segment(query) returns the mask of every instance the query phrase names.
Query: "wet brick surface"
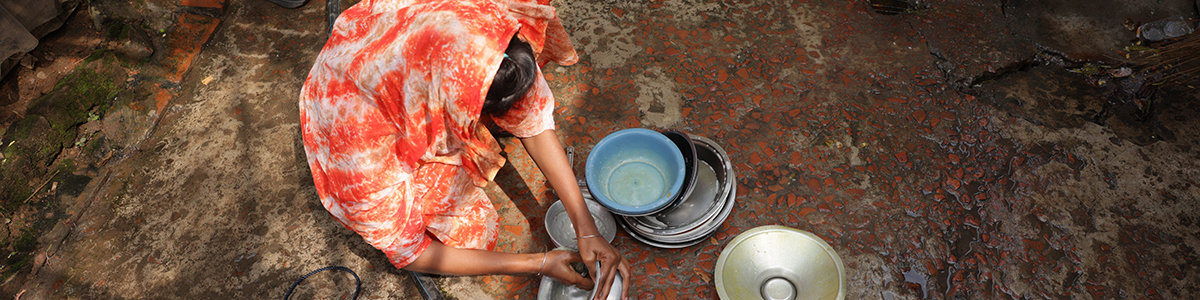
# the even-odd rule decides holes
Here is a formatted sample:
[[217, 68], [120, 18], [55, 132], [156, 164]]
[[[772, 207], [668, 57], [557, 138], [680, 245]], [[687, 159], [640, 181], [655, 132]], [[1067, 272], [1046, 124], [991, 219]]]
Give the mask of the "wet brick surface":
[[[813, 232], [835, 248], [845, 263], [850, 299], [1156, 298], [1185, 299], [1198, 297], [1200, 221], [1195, 203], [1200, 197], [1200, 124], [1193, 120], [1200, 97], [1194, 90], [1164, 90], [1148, 122], [1098, 112], [1093, 92], [1053, 88], [1087, 81], [1068, 71], [1019, 68], [1045, 54], [1011, 28], [998, 3], [970, 1], [923, 1], [913, 12], [891, 16], [874, 14], [865, 1], [558, 1], [554, 2], [582, 57], [578, 66], [548, 66], [543, 70], [558, 100], [558, 134], [578, 150], [573, 169], [582, 175], [587, 153], [606, 134], [630, 127], [679, 129], [717, 141], [730, 155], [738, 175], [736, 208], [711, 238], [690, 248], [668, 250], [649, 247], [620, 232], [614, 242], [634, 266], [632, 299], [715, 299], [713, 272], [721, 249], [739, 233], [760, 225], [785, 225]], [[299, 143], [296, 96], [319, 47], [325, 1], [313, 1], [297, 10], [284, 10], [264, 1], [188, 1], [182, 5], [226, 8], [214, 17], [183, 8], [149, 24], [171, 23], [158, 55], [130, 85], [155, 84], [147, 98], [161, 119], [152, 135], [90, 185], [84, 197], [66, 204], [83, 216], [54, 230], [61, 244], [43, 261], [46, 269], [25, 283], [32, 295], [97, 298], [172, 294], [206, 298], [279, 298], [291, 282], [309, 270], [336, 263], [359, 271], [372, 298], [415, 296], [405, 276], [354, 234], [336, 224], [319, 206]], [[551, 248], [541, 216], [555, 198], [516, 140], [501, 139], [510, 162], [487, 190], [502, 217], [499, 251], [538, 252]], [[442, 280], [472, 289], [459, 298], [530, 299], [537, 291], [534, 276], [467, 276]], [[308, 287], [321, 297], [343, 298], [348, 281], [314, 279]], [[154, 10], [177, 2], [155, 1]]]
[[[1018, 135], [1032, 126], [958, 89], [980, 74], [987, 74], [1035, 55], [1034, 46], [1007, 30], [998, 5], [958, 1], [933, 1], [920, 13], [896, 16], [874, 15], [863, 2], [799, 1], [786, 4], [749, 1], [708, 3], [695, 10], [678, 7], [690, 1], [654, 1], [642, 4], [559, 4], [565, 19], [584, 18], [580, 23], [567, 22], [580, 48], [602, 50], [582, 53], [581, 64], [564, 69], [550, 66], [546, 73], [560, 103], [559, 131], [567, 144], [578, 147], [581, 158], [605, 134], [628, 127], [675, 128], [715, 139], [728, 151], [739, 174], [737, 208], [716, 234], [706, 242], [684, 249], [659, 249], [637, 242], [622, 232], [614, 242], [636, 266], [631, 299], [715, 299], [713, 268], [722, 247], [739, 233], [755, 226], [777, 224], [813, 231], [836, 248], [847, 264], [852, 298], [1105, 298], [1133, 295], [1173, 298], [1197, 292], [1179, 280], [1195, 279], [1195, 258], [1158, 263], [1153, 258], [1167, 250], [1194, 257], [1197, 230], [1193, 225], [1181, 233], [1171, 233], [1172, 226], [1117, 224], [1115, 241], [1075, 231], [1078, 227], [1095, 232], [1094, 209], [1108, 205], [1086, 197], [1104, 196], [1070, 189], [1099, 187], [1086, 184], [1096, 163], [1074, 144], [1030, 140]], [[535, 220], [546, 205], [525, 193], [511, 198], [529, 216], [535, 244], [550, 245]], [[498, 298], [513, 299], [536, 292], [535, 278], [502, 276], [506, 286], [495, 291]], [[1200, 188], [1178, 176], [1182, 196], [1194, 200]], [[1179, 171], [1196, 175], [1195, 148], [1180, 154], [1191, 159]], [[628, 39], [633, 54], [612, 51], [619, 39]], [[599, 67], [614, 53], [628, 57], [622, 64]], [[1155, 278], [1163, 284], [1121, 282], [1144, 277]], [[602, 19], [612, 26], [591, 26], [592, 18]], [[582, 175], [582, 158], [573, 167]], [[1065, 198], [1049, 204], [1045, 198]]]

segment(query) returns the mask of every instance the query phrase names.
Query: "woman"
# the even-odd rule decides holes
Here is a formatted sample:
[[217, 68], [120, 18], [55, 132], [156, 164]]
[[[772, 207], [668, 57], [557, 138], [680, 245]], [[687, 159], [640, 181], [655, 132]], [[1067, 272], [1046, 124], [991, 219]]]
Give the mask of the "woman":
[[[499, 274], [541, 274], [588, 290], [598, 283], [600, 299], [605, 297], [616, 272], [629, 279], [629, 265], [615, 248], [598, 234], [554, 130], [553, 97], [538, 67], [550, 61], [569, 66], [578, 59], [549, 0], [397, 0], [365, 0], [343, 12], [301, 91], [300, 112], [305, 149], [322, 204], [341, 224], [361, 235], [368, 243], [384, 252], [396, 267], [422, 272], [452, 275]], [[575, 226], [580, 253], [560, 251], [532, 254], [492, 253], [498, 233], [497, 214], [481, 188], [491, 181], [505, 160], [487, 127], [490, 122], [518, 137], [563, 202]], [[573, 272], [568, 263], [584, 261], [596, 283]], [[623, 280], [625, 292], [631, 280]]]

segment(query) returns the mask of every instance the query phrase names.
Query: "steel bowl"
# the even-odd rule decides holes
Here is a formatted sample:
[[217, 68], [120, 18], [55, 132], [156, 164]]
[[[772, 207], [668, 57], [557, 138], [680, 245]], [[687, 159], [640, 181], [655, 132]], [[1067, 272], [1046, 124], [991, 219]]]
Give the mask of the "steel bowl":
[[[538, 294], [536, 299], [541, 300], [577, 300], [592, 299], [593, 293], [598, 290], [594, 289], [591, 291], [585, 290], [569, 285], [561, 283], [554, 279], [547, 276], [543, 276], [539, 285]], [[621, 274], [617, 273], [614, 278], [614, 281], [606, 300], [615, 300], [620, 299], [623, 287]], [[597, 262], [597, 269], [599, 269], [599, 262]]]
[[679, 206], [683, 201], [687, 200], [693, 189], [697, 175], [697, 167], [698, 163], [695, 151], [695, 146], [687, 133], [677, 130], [666, 130], [661, 133], [678, 147], [683, 158], [684, 166], [684, 175], [682, 187], [677, 197], [664, 211], [673, 209]]
[[631, 237], [640, 242], [654, 247], [668, 249], [674, 249], [690, 247], [704, 241], [708, 237], [705, 236], [698, 239], [690, 240], [684, 242], [674, 243], [659, 242], [659, 241], [649, 238], [631, 229], [627, 223], [620, 218], [620, 224]]
[[784, 226], [769, 225], [754, 228], [740, 234], [725, 246], [716, 262], [714, 277], [718, 296], [722, 299], [765, 299], [769, 300], [784, 299], [844, 299], [846, 294], [846, 283], [844, 266], [837, 252], [819, 237], [809, 232]]
[[675, 235], [655, 235], [651, 233], [642, 232], [636, 229], [632, 229], [628, 224], [628, 219], [620, 218], [622, 227], [636, 239], [649, 245], [661, 248], [682, 248], [694, 245], [706, 239], [718, 230], [730, 214], [735, 205], [735, 201], [733, 195], [737, 192], [731, 189], [726, 204], [714, 217], [699, 225], [696, 230], [682, 233]]
[[621, 217], [627, 232], [640, 234], [637, 238], [641, 241], [652, 240], [649, 245], [666, 248], [680, 248], [692, 245], [716, 231], [729, 215], [735, 205], [736, 191], [736, 175], [729, 157], [723, 149], [712, 140], [699, 136], [692, 137], [700, 167], [697, 173], [696, 186], [688, 199], [675, 208], [649, 216], [639, 217]]
[[729, 216], [735, 204], [735, 200], [736, 188], [732, 188], [724, 199], [726, 199], [723, 208], [715, 215], [699, 225], [694, 230], [674, 235], [654, 235], [650, 233], [638, 232], [642, 237], [655, 240], [659, 245], [656, 247], [667, 248], [681, 248], [690, 246], [703, 240], [715, 233]]
[[[544, 220], [544, 224], [548, 234], [555, 245], [559, 247], [564, 247], [578, 250], [576, 235], [574, 230], [572, 221], [565, 210], [565, 207], [560, 200], [552, 204], [547, 211]], [[600, 205], [594, 201], [587, 199], [591, 197], [585, 197], [584, 201], [595, 223], [597, 228], [605, 239], [611, 243], [616, 235], [618, 225], [612, 215]]]
[[[609, 288], [608, 293], [605, 299], [608, 300], [616, 300], [620, 299], [623, 292], [623, 288], [622, 277], [619, 272], [614, 275], [614, 279], [612, 283]], [[599, 289], [594, 288], [588, 299], [595, 299], [596, 294], [599, 292]], [[600, 270], [601, 266], [601, 262], [596, 260], [596, 270]]]
[[590, 190], [595, 199], [612, 213], [629, 216], [638, 216], [652, 214], [671, 206], [673, 201], [678, 200], [682, 186], [686, 169], [681, 152], [677, 146], [661, 133], [646, 129], [632, 128], [615, 132], [605, 137], [592, 149], [587, 158], [585, 168], [585, 179]]
[[558, 282], [557, 280], [547, 276], [543, 276], [540, 283], [537, 298], [539, 300], [580, 300], [589, 299], [590, 291], [580, 289], [576, 287]]
[[695, 181], [695, 186], [687, 198], [683, 199], [674, 207], [649, 216], [631, 217], [633, 224], [648, 232], [666, 235], [677, 234], [693, 230], [696, 226], [710, 218], [724, 205], [721, 201], [727, 192], [721, 185], [713, 168], [705, 161], [698, 164]]

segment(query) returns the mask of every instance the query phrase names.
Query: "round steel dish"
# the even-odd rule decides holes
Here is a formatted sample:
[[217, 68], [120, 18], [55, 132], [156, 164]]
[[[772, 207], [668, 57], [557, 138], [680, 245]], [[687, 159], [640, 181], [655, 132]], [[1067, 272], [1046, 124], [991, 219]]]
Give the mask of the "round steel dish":
[[697, 239], [681, 243], [663, 243], [648, 238], [635, 231], [631, 230], [627, 223], [628, 222], [621, 218], [620, 224], [631, 237], [643, 243], [654, 247], [668, 249], [674, 249], [690, 247], [703, 241], [707, 238], [707, 236]]
[[[616, 300], [620, 299], [623, 291], [622, 277], [619, 271], [614, 277], [613, 283], [610, 285], [608, 293], [605, 299], [608, 300]], [[593, 288], [591, 296], [590, 294], [589, 299], [595, 299], [596, 294], [599, 292], [599, 289]], [[602, 267], [600, 261], [596, 261], [596, 270], [598, 270]]]
[[666, 208], [662, 211], [672, 210], [688, 199], [694, 188], [697, 174], [697, 169], [698, 161], [696, 157], [695, 148], [689, 135], [683, 131], [671, 130], [666, 130], [661, 133], [674, 143], [679, 149], [684, 161], [684, 175], [682, 188], [676, 199]]
[[[726, 205], [713, 217], [701, 224], [694, 230], [676, 235], [655, 235], [633, 230], [632, 232], [636, 232], [643, 238], [655, 240], [657, 244], [668, 245], [673, 245], [673, 247], [661, 247], [664, 248], [680, 248], [692, 245], [706, 238], [714, 233], [727, 218], [730, 214], [735, 204], [735, 200], [736, 188], [732, 188], [727, 196], [722, 199], [727, 199]], [[631, 232], [629, 227], [625, 227], [627, 232]], [[628, 222], [628, 219], [621, 220]]]
[[648, 216], [636, 217], [628, 217], [631, 226], [640, 231], [655, 235], [664, 235], [668, 236], [680, 234], [694, 230], [701, 224], [715, 216], [724, 205], [723, 199], [728, 192], [721, 183], [712, 167], [705, 161], [700, 161], [696, 180], [697, 184], [691, 195], [674, 208]]
[[[578, 249], [576, 236], [571, 219], [565, 210], [565, 207], [560, 200], [552, 204], [547, 211], [544, 220], [544, 224], [548, 234], [555, 245], [559, 247], [565, 247], [573, 249]], [[596, 224], [597, 228], [605, 239], [610, 242], [615, 238], [617, 227], [615, 220], [610, 213], [597, 203], [585, 197], [584, 201]]]
[[[736, 175], [729, 157], [723, 149], [712, 140], [699, 136], [692, 136], [698, 160], [702, 166], [711, 166], [717, 181], [711, 183], [700, 176], [706, 176], [707, 170], [698, 171], [696, 190], [692, 191], [695, 197], [699, 197], [715, 187], [717, 191], [702, 217], [682, 224], [670, 224], [661, 221], [677, 217], [670, 215], [674, 212], [662, 212], [648, 217], [630, 218], [625, 218], [631, 228], [644, 234], [642, 236], [662, 242], [682, 242], [696, 237], [698, 232], [711, 231], [712, 227], [718, 227], [724, 221], [732, 207], [736, 194], [731, 192], [736, 188]], [[688, 198], [689, 202], [699, 200]], [[681, 236], [689, 232], [691, 236]]]
[[725, 246], [716, 263], [714, 277], [720, 299], [844, 299], [846, 292], [845, 269], [837, 252], [820, 238], [810, 232], [782, 226], [769, 225], [754, 228], [740, 234]]
[[548, 276], [543, 276], [540, 283], [537, 298], [539, 300], [580, 300], [589, 299], [590, 291], [577, 288], [569, 285], [563, 284]]
[[638, 216], [656, 213], [670, 206], [677, 199], [682, 187], [685, 171], [682, 155], [678, 147], [663, 134], [648, 129], [632, 128], [610, 134], [597, 143], [588, 156], [585, 165], [585, 179], [593, 197], [602, 205], [615, 214], [630, 216]]
[[644, 237], [655, 239], [661, 243], [686, 243], [697, 240], [701, 240], [712, 234], [719, 229], [721, 224], [727, 219], [735, 205], [736, 186], [729, 191], [729, 193], [724, 199], [728, 200], [721, 210], [713, 217], [701, 224], [694, 230], [676, 235], [666, 236], [656, 236], [643, 234]]
[[[573, 286], [561, 283], [554, 279], [547, 276], [543, 276], [539, 285], [538, 293], [536, 299], [541, 300], [577, 300], [592, 299], [592, 294], [596, 289], [590, 291], [577, 288]], [[613, 284], [610, 288], [610, 292], [606, 299], [611, 300], [620, 299], [621, 292], [623, 287], [621, 275], [618, 273], [614, 278]]]
[[[621, 224], [631, 236], [649, 245], [662, 248], [681, 248], [690, 246], [702, 241], [715, 232], [728, 217], [736, 203], [736, 177], [729, 157], [721, 147], [711, 140], [698, 136], [691, 136], [696, 147], [697, 160], [704, 164], [710, 164], [718, 167], [712, 168], [718, 179], [714, 184], [720, 189], [715, 198], [715, 202], [701, 219], [692, 224], [671, 228], [664, 228], [643, 221], [651, 217], [621, 217]], [[693, 195], [703, 194], [701, 186], [697, 186], [697, 190], [693, 191]], [[703, 180], [698, 176], [698, 185]], [[664, 212], [655, 215], [662, 215], [668, 212]]]

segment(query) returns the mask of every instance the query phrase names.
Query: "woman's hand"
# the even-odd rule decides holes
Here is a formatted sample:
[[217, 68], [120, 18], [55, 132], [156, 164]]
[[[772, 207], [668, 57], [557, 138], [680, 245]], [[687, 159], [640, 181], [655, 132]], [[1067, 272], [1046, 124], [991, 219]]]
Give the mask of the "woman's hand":
[[[630, 265], [613, 246], [601, 237], [593, 219], [587, 208], [569, 162], [554, 130], [547, 130], [534, 136], [520, 139], [526, 151], [541, 170], [548, 183], [554, 188], [572, 221], [576, 234], [581, 237], [594, 236], [578, 240], [580, 255], [597, 287], [601, 289], [596, 295], [600, 299], [605, 299], [618, 271], [622, 277], [622, 292], [627, 291], [631, 280]], [[601, 264], [599, 270], [595, 267], [598, 260]]]
[[571, 267], [570, 263], [582, 263], [583, 261], [580, 254], [574, 252], [557, 250], [545, 253], [545, 263], [542, 267], [541, 274], [552, 278], [562, 283], [572, 285], [582, 289], [589, 290], [594, 286], [594, 281], [589, 278], [585, 278]]
[[[631, 281], [630, 265], [617, 250], [607, 241], [601, 236], [595, 236], [578, 240], [581, 258], [587, 266], [590, 274], [591, 278], [595, 279], [595, 286], [600, 290], [596, 293], [597, 299], [606, 299], [610, 291], [617, 272], [619, 272], [622, 278], [621, 299], [627, 299], [627, 292]], [[598, 271], [596, 267], [596, 261], [600, 261], [600, 267]]]

